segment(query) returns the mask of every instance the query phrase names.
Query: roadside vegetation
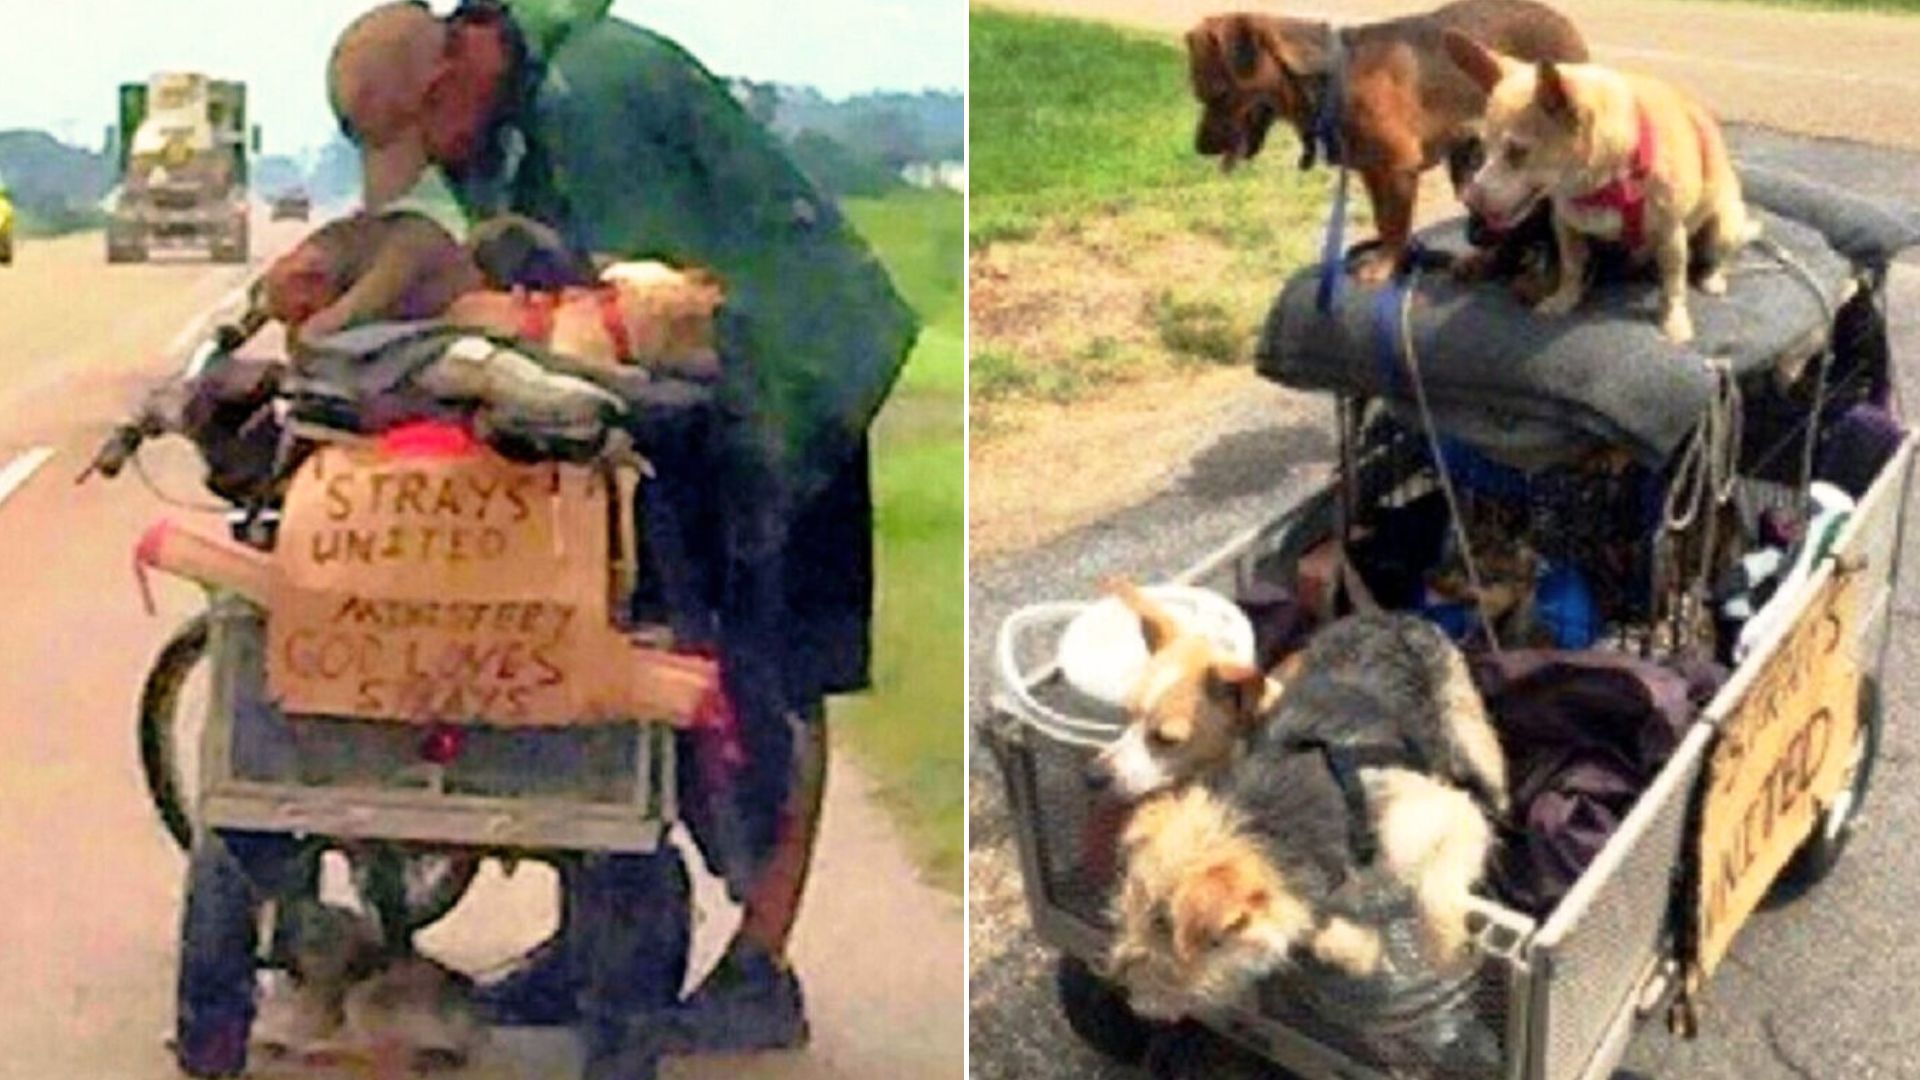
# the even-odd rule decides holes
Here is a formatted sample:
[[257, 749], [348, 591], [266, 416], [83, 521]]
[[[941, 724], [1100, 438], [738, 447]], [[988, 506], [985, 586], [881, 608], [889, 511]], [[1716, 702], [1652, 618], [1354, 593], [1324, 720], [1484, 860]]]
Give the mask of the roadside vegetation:
[[849, 199], [845, 210], [887, 265], [897, 285], [924, 321], [920, 340], [876, 428], [874, 459], [879, 585], [875, 628], [874, 690], [842, 700], [834, 715], [837, 730], [878, 784], [878, 799], [892, 812], [930, 881], [957, 893], [964, 863], [965, 614], [964, 361], [961, 268], [965, 212], [957, 193], [902, 190], [877, 199]]
[[1280, 281], [1312, 258], [1327, 202], [1328, 173], [1302, 174], [1292, 167], [1296, 144], [1284, 128], [1276, 128], [1261, 159], [1229, 175], [1192, 151], [1196, 106], [1188, 89], [1185, 53], [1169, 38], [1104, 25], [975, 7], [971, 14], [972, 216], [969, 236], [973, 349], [970, 411], [976, 437], [992, 440], [1021, 430], [1023, 405], [1073, 402], [1111, 387], [1247, 362], [1262, 317]]

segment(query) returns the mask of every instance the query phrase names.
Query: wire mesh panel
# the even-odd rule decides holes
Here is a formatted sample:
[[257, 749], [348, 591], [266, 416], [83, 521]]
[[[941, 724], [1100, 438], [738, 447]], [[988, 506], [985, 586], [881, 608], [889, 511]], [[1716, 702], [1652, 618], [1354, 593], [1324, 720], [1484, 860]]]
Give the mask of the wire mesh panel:
[[1629, 1008], [1654, 960], [1665, 953], [1691, 798], [1712, 731], [1706, 723], [1697, 724], [1570, 895], [1559, 906], [1534, 941], [1541, 978], [1535, 1030], [1544, 1033], [1535, 1080], [1577, 1080], [1582, 1077], [1623, 1008]]

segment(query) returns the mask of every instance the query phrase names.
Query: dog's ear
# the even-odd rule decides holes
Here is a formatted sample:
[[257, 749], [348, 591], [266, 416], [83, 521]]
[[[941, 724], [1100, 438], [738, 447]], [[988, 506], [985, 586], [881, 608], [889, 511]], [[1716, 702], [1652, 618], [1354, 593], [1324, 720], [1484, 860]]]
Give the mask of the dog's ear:
[[1259, 29], [1251, 16], [1237, 15], [1229, 18], [1225, 25], [1223, 50], [1230, 72], [1236, 80], [1244, 82], [1250, 79], [1257, 73], [1264, 43]]
[[1190, 963], [1236, 936], [1247, 931], [1272, 903], [1272, 894], [1257, 874], [1241, 859], [1226, 859], [1209, 866], [1187, 884], [1177, 897], [1174, 913], [1174, 954], [1184, 963]]
[[1149, 653], [1157, 653], [1182, 634], [1181, 625], [1164, 609], [1147, 597], [1130, 579], [1118, 575], [1104, 579], [1102, 589], [1116, 598], [1140, 619], [1143, 633]]
[[1535, 101], [1545, 114], [1558, 120], [1570, 122], [1576, 117], [1573, 92], [1560, 67], [1551, 61], [1543, 61], [1537, 64]]
[[1270, 57], [1279, 67], [1295, 76], [1323, 74], [1331, 67], [1331, 61], [1326, 48], [1328, 29], [1324, 23], [1243, 14], [1227, 17], [1224, 28], [1224, 51], [1231, 73], [1236, 80], [1246, 82], [1258, 74], [1262, 55]]
[[1259, 715], [1269, 687], [1268, 679], [1257, 667], [1236, 661], [1216, 660], [1209, 667], [1206, 674], [1206, 688], [1209, 696], [1226, 707], [1235, 717], [1243, 721], [1250, 721]]
[[1507, 75], [1507, 62], [1498, 54], [1470, 36], [1453, 29], [1447, 29], [1443, 35], [1444, 45], [1450, 57], [1483, 92], [1490, 93]]

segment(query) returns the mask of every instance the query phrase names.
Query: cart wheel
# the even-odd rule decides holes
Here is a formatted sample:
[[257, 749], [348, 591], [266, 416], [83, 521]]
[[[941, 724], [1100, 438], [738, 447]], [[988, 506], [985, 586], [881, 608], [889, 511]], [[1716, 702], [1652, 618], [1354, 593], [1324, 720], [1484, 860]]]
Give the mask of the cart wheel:
[[189, 676], [205, 657], [210, 626], [205, 613], [199, 613], [180, 627], [160, 652], [143, 686], [140, 708], [139, 743], [141, 762], [151, 799], [169, 834], [184, 851], [192, 846], [193, 822], [186, 810], [185, 785], [178, 759], [175, 720]]
[[[204, 701], [194, 700], [184, 693], [191, 677], [207, 657], [210, 621], [204, 611], [184, 623], [163, 648], [143, 684], [138, 734], [141, 763], [152, 801], [170, 836], [184, 851], [191, 848], [195, 827], [188, 809], [192, 784], [182, 769], [188, 758], [181, 749], [192, 744], [198, 718], [184, 711], [204, 707]], [[464, 896], [479, 868], [479, 857], [457, 854], [400, 855], [378, 848], [350, 856], [354, 883], [363, 900], [385, 912], [385, 925], [398, 910], [406, 933], [422, 929], [444, 918]], [[389, 882], [395, 891], [380, 893], [378, 887]]]
[[1084, 962], [1073, 956], [1063, 954], [1058, 960], [1056, 970], [1056, 990], [1061, 1007], [1069, 1026], [1082, 1041], [1103, 1055], [1122, 1064], [1135, 1065], [1143, 1060], [1154, 1038], [1156, 1027], [1133, 1012], [1123, 993], [1095, 974]]
[[1860, 723], [1850, 754], [1847, 782], [1817, 824], [1813, 835], [1804, 843], [1782, 874], [1782, 881], [1799, 890], [1810, 888], [1825, 880], [1837, 866], [1849, 840], [1868, 792], [1882, 734], [1882, 699], [1877, 679], [1869, 676], [1862, 679], [1859, 711]]

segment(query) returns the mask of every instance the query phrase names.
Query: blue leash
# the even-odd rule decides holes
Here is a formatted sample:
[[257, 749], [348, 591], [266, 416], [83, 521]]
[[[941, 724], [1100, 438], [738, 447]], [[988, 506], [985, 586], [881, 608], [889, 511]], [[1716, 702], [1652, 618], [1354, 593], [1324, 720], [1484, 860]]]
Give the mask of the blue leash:
[[1340, 113], [1344, 90], [1346, 55], [1344, 42], [1338, 30], [1330, 26], [1328, 30], [1329, 67], [1326, 88], [1307, 136], [1309, 160], [1315, 147], [1323, 148], [1326, 159], [1339, 169], [1333, 206], [1323, 242], [1319, 283], [1316, 304], [1322, 314], [1329, 313], [1338, 297], [1344, 272], [1344, 240], [1350, 176], [1341, 142]]

